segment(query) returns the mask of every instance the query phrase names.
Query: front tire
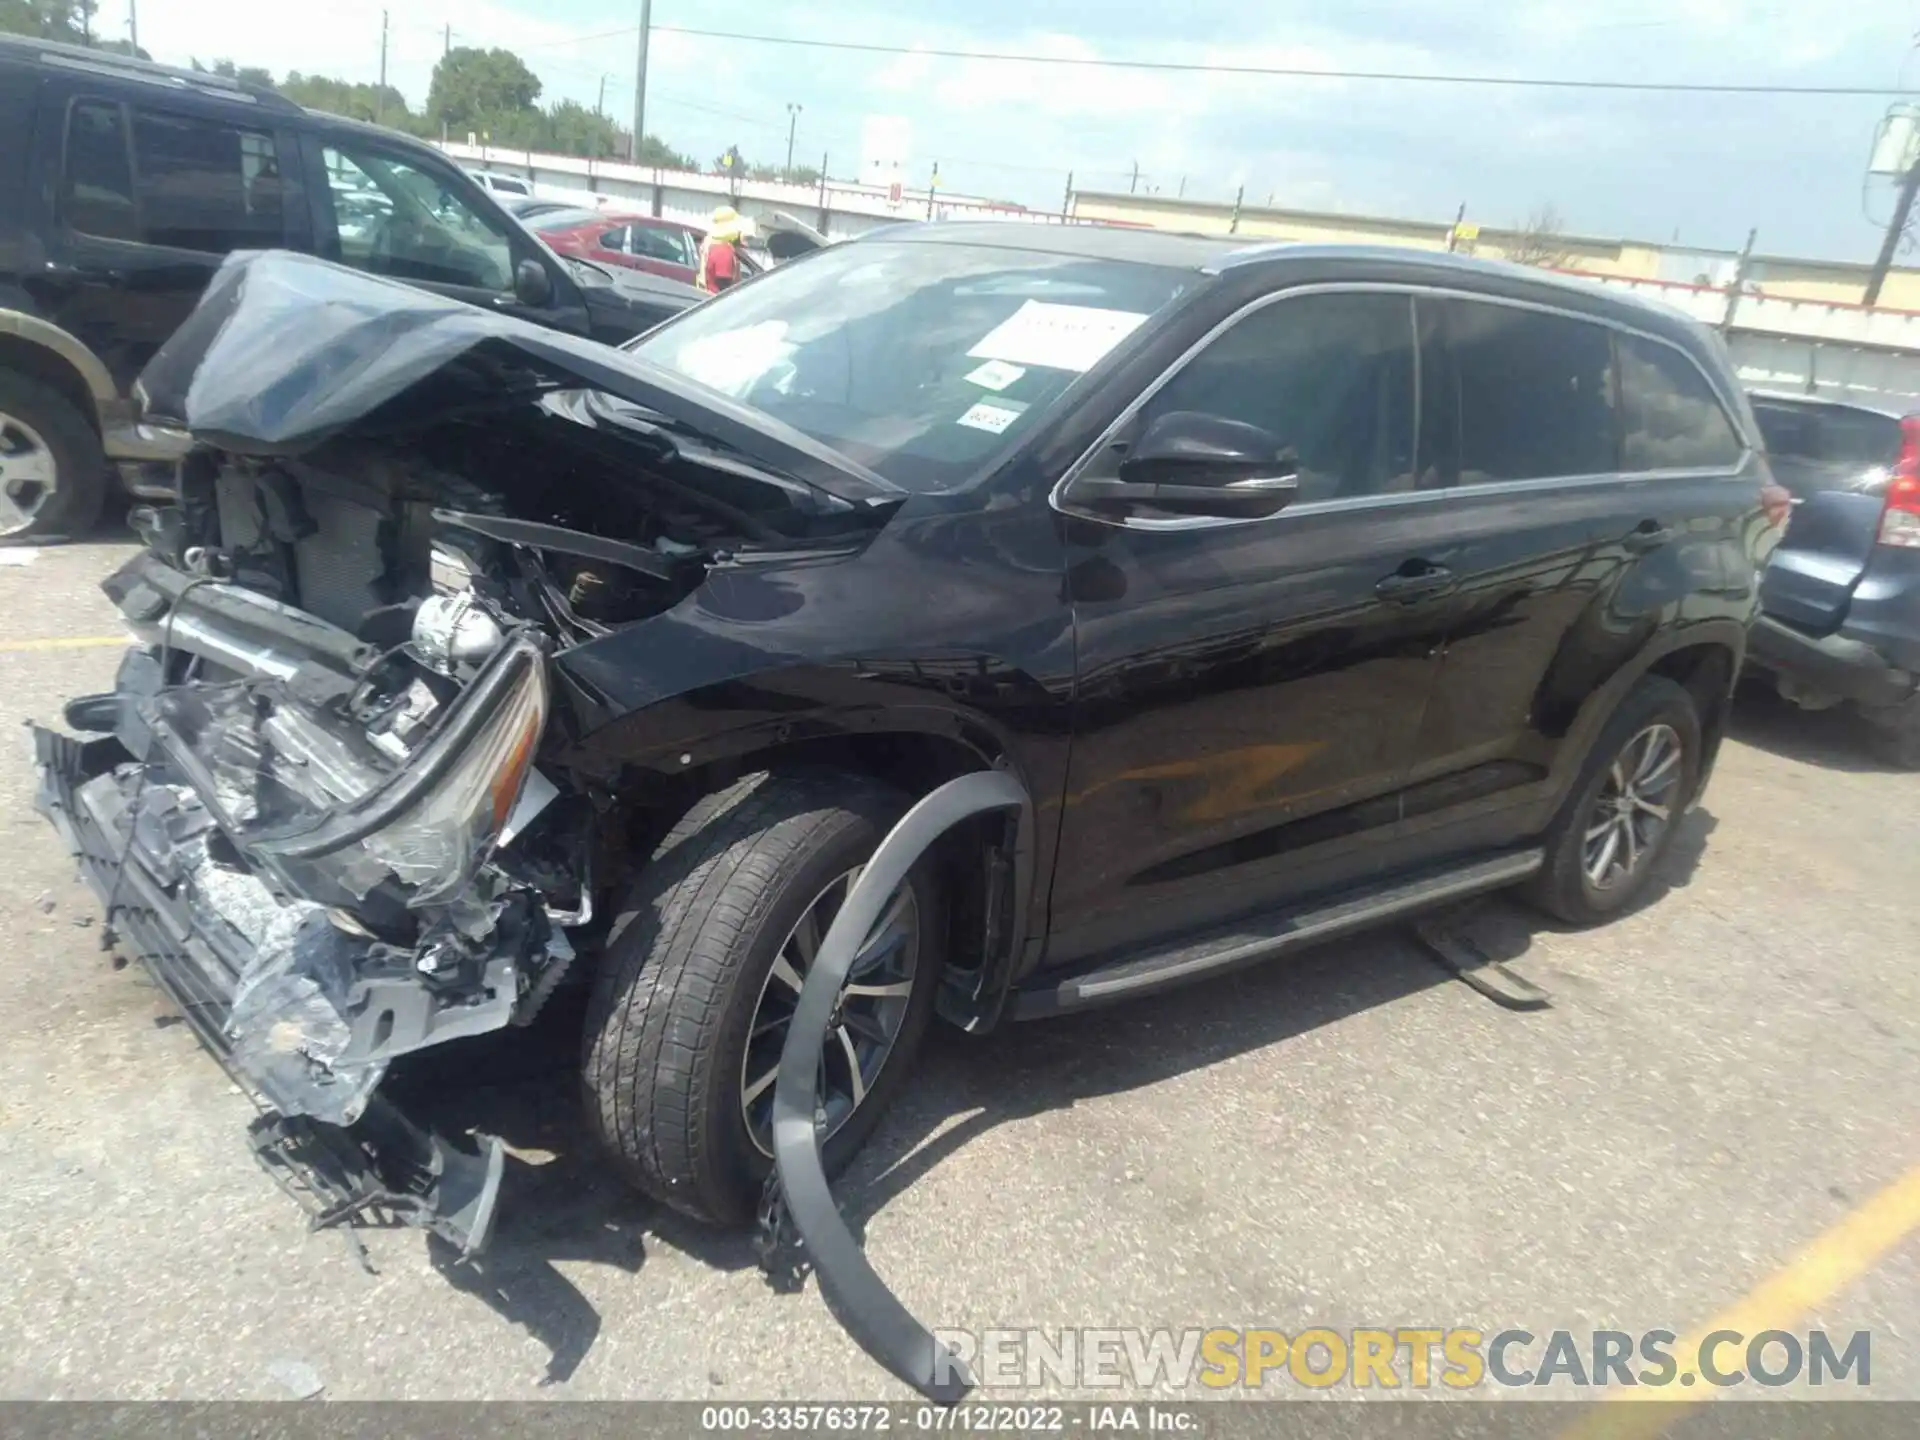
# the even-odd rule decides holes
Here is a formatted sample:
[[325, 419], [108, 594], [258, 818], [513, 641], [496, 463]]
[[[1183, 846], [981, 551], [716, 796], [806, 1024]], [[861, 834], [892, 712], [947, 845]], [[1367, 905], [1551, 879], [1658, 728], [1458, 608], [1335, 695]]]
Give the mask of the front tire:
[[0, 369], [0, 540], [44, 539], [57, 535], [73, 537], [87, 533], [97, 521], [108, 489], [102, 443], [90, 420], [58, 391], [34, 377]]
[[1627, 908], [1643, 893], [1669, 847], [1699, 782], [1702, 748], [1699, 715], [1686, 689], [1665, 678], [1649, 675], [1628, 694], [1596, 739], [1570, 797], [1546, 835], [1544, 866], [1520, 891], [1532, 904], [1568, 924], [1585, 926], [1601, 923]]
[[[600, 1139], [640, 1190], [698, 1220], [736, 1226], [749, 1220], [772, 1162], [764, 1123], [790, 999], [851, 880], [907, 805], [906, 797], [869, 777], [847, 773], [756, 774], [702, 799], [659, 845], [617, 918], [597, 975], [585, 1032], [583, 1075], [587, 1111]], [[857, 966], [821, 1067], [830, 1172], [850, 1160], [904, 1083], [930, 1016], [944, 958], [944, 917], [938, 885], [922, 865], [888, 907], [867, 947], [879, 958]]]

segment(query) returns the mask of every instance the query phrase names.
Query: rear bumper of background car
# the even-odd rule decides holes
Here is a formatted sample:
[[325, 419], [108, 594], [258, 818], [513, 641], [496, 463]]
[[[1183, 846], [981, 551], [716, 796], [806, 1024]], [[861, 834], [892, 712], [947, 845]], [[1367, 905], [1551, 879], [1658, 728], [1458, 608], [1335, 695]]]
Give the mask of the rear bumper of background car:
[[504, 1162], [501, 1143], [485, 1136], [478, 1155], [418, 1127], [377, 1092], [385, 1061], [364, 1066], [359, 1081], [323, 1076], [348, 1092], [329, 1104], [303, 1075], [299, 1026], [273, 1027], [269, 1048], [286, 1032], [281, 1051], [262, 1064], [260, 1044], [238, 1054], [229, 1027], [237, 985], [253, 954], [244, 925], [228, 912], [250, 902], [243, 893], [221, 894], [179, 865], [171, 822], [183, 814], [145, 805], [145, 781], [118, 738], [79, 740], [36, 726], [33, 732], [40, 777], [37, 805], [59, 831], [104, 908], [105, 934], [136, 954], [194, 1031], [263, 1112], [248, 1128], [253, 1150], [277, 1181], [306, 1207], [316, 1228], [374, 1215], [430, 1228], [468, 1255], [483, 1249], [490, 1236]]
[[1747, 663], [1817, 693], [1869, 707], [1896, 706], [1915, 694], [1917, 676], [1893, 662], [1878, 646], [1842, 633], [1814, 637], [1764, 614], [1756, 621], [1750, 634]]

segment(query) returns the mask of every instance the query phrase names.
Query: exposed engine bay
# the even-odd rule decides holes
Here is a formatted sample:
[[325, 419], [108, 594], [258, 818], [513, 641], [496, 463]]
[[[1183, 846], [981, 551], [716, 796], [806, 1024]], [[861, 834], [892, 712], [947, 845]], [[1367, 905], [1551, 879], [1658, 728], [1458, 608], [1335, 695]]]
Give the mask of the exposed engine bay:
[[597, 346], [561, 362], [475, 343], [463, 306], [423, 299], [421, 325], [440, 350], [401, 345], [389, 315], [375, 317], [376, 354], [410, 353], [409, 374], [377, 374], [351, 413], [298, 417], [315, 376], [342, 369], [325, 342], [261, 375], [246, 325], [195, 332], [255, 266], [254, 318], [273, 319], [278, 274], [309, 279], [293, 257], [264, 256], [223, 271], [205, 303], [148, 372], [150, 412], [170, 406], [198, 443], [179, 471], [177, 501], [131, 517], [147, 548], [104, 583], [135, 636], [112, 693], [71, 701], [65, 717], [88, 740], [37, 730], [43, 802], [106, 902], [109, 927], [125, 932], [207, 1041], [268, 1111], [254, 1137], [262, 1158], [304, 1185], [318, 1224], [376, 1205], [435, 1228], [467, 1251], [484, 1245], [502, 1161], [496, 1141], [478, 1157], [416, 1130], [376, 1095], [391, 1060], [424, 1047], [532, 1020], [594, 937], [596, 857], [618, 798], [606, 775], [575, 774], [561, 758], [581, 727], [551, 659], [675, 607], [721, 570], [857, 546], [886, 511], [837, 496], [633, 398], [595, 387]]

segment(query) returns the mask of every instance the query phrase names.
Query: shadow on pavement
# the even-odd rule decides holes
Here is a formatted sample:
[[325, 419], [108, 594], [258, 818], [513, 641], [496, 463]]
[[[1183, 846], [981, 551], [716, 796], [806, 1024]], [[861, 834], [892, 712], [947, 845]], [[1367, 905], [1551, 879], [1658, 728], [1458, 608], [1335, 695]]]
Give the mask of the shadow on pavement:
[[1732, 714], [1729, 735], [1734, 740], [1798, 762], [1850, 773], [1899, 773], [1899, 767], [1879, 758], [1875, 748], [1876, 738], [1870, 725], [1848, 706], [1811, 712], [1792, 705], [1758, 682], [1748, 682], [1741, 687]]
[[[1355, 937], [1140, 1002], [998, 1029], [977, 1039], [936, 1024], [921, 1053], [916, 1078], [835, 1188], [855, 1234], [890, 1201], [973, 1141], [1001, 1125], [1143, 1087], [1265, 1047], [1451, 981], [1402, 926]], [[476, 1296], [551, 1352], [543, 1384], [566, 1382], [594, 1343], [602, 1322], [587, 1298], [557, 1269], [557, 1262], [590, 1262], [638, 1273], [649, 1241], [729, 1272], [756, 1264], [751, 1237], [701, 1227], [639, 1196], [598, 1152], [582, 1113], [576, 1068], [584, 994], [560, 995], [534, 1027], [425, 1052], [389, 1083], [405, 1092], [410, 1111], [450, 1135], [474, 1129], [500, 1136], [512, 1149], [492, 1247], [469, 1263], [436, 1239], [428, 1242], [433, 1262], [456, 1288]], [[1500, 896], [1471, 906], [1472, 936], [1489, 958], [1509, 964], [1525, 960], [1536, 934], [1558, 928], [1536, 913]], [[1689, 883], [1717, 821], [1704, 809], [1688, 815], [1638, 911]]]

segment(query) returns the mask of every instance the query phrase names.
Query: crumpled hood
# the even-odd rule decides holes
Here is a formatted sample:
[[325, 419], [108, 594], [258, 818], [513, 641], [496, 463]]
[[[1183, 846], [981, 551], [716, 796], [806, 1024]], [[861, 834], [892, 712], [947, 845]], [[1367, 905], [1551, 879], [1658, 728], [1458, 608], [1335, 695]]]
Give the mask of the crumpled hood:
[[149, 363], [138, 382], [146, 419], [188, 431], [200, 442], [240, 454], [298, 454], [337, 436], [388, 433], [430, 425], [464, 412], [527, 399], [549, 389], [589, 388], [626, 400], [842, 499], [857, 502], [899, 498], [899, 490], [861, 465], [760, 412], [612, 347], [314, 258], [274, 250], [233, 255], [221, 266], [194, 311]]

